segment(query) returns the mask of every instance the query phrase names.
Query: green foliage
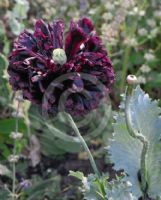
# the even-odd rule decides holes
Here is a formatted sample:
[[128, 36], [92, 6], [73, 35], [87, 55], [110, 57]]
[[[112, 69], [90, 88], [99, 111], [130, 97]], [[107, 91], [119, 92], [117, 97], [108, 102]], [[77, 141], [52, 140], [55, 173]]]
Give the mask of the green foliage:
[[[130, 107], [132, 123], [133, 128], [143, 135], [148, 140], [149, 144], [149, 148], [146, 156], [147, 186], [147, 193], [151, 198], [158, 199], [161, 195], [161, 189], [160, 191], [161, 183], [161, 169], [160, 165], [161, 157], [161, 146], [160, 141], [161, 133], [160, 135], [161, 124], [160, 113], [161, 109], [157, 106], [157, 102], [150, 99], [149, 96], [142, 91], [139, 86], [135, 90], [134, 88], [132, 95], [130, 103]], [[114, 125], [114, 133], [113, 140], [109, 147], [109, 151], [111, 156], [111, 160], [115, 165], [115, 170], [124, 169], [127, 174], [128, 174], [127, 178], [132, 184], [132, 193], [138, 198], [145, 192], [141, 190], [140, 183], [138, 177], [141, 166], [140, 167], [140, 162], [142, 150], [142, 143], [137, 139], [135, 139], [129, 135], [126, 125], [124, 115], [121, 113], [119, 113], [116, 118], [116, 122]]]
[[137, 198], [132, 195], [131, 190], [131, 186], [132, 186], [130, 182], [125, 181], [123, 177], [117, 177], [117, 179], [115, 180], [109, 181], [108, 177], [105, 175], [99, 178], [92, 174], [88, 175], [88, 177], [85, 177], [83, 173], [78, 171], [76, 172], [70, 171], [70, 176], [73, 176], [81, 180], [82, 184], [82, 191], [84, 194], [84, 199], [87, 200], [131, 200], [137, 200]]
[[132, 138], [129, 134], [126, 128], [126, 125], [125, 120], [121, 114], [117, 116], [117, 122], [118, 123], [114, 124], [114, 128], [115, 132], [114, 139], [111, 144], [110, 143], [109, 150], [110, 158], [113, 163], [115, 163], [115, 166], [114, 166], [116, 170], [124, 169], [129, 175], [130, 173], [130, 180], [133, 186], [133, 193], [138, 197], [142, 195], [140, 190], [140, 186], [137, 175], [140, 168], [140, 165], [138, 157], [142, 156], [141, 155], [141, 152], [142, 144], [138, 141]]
[[[43, 118], [38, 110], [33, 107], [31, 107], [30, 114], [30, 119], [36, 123], [32, 123], [32, 127], [35, 132], [36, 129], [38, 136], [39, 134], [40, 139], [40, 143], [42, 147], [42, 150], [43, 154], [48, 156], [59, 155], [63, 154], [67, 151], [72, 152], [78, 152], [80, 149], [80, 143], [77, 141], [79, 140], [72, 136], [65, 134], [70, 130], [68, 126], [67, 128], [62, 122], [61, 124], [61, 120], [55, 118], [53, 121], [48, 120]], [[39, 133], [38, 134], [39, 130], [41, 130], [41, 133]], [[53, 125], [55, 124], [56, 126]]]
[[131, 190], [131, 183], [129, 182], [124, 181], [118, 178], [117, 180], [114, 180], [108, 184], [108, 186], [106, 190], [106, 192], [107, 196], [106, 194], [107, 199], [112, 200], [137, 200], [137, 198], [132, 195]]
[[[34, 132], [36, 129], [36, 134], [39, 136], [43, 154], [48, 156], [59, 155], [63, 154], [67, 152], [73, 153], [80, 152], [81, 148], [81, 144], [79, 140], [75, 135], [75, 134], [72, 129], [69, 125], [66, 118], [66, 114], [64, 113], [59, 113], [57, 116], [50, 119], [45, 116], [41, 116], [40, 110], [35, 107], [32, 106], [29, 113], [31, 121], [35, 123], [31, 124]], [[79, 129], [82, 130], [82, 134], [83, 134], [86, 141], [90, 143], [90, 140], [102, 135], [105, 134], [108, 129], [108, 121], [111, 115], [111, 107], [107, 104], [102, 104], [99, 111], [94, 111], [84, 118], [82, 119], [77, 119], [77, 125], [80, 126]], [[38, 133], [40, 129], [41, 133]]]
[[10, 177], [11, 175], [11, 171], [4, 165], [0, 164], [0, 175], [2, 176], [6, 176]]
[[29, 2], [26, 0], [16, 0], [16, 3], [13, 8], [13, 13], [15, 17], [15, 18], [20, 19], [26, 19], [27, 17], [27, 13], [29, 10]]
[[84, 195], [84, 199], [89, 200], [104, 200], [106, 195], [105, 193], [106, 183], [107, 185], [106, 180], [109, 178], [105, 176], [101, 178], [96, 177], [96, 175], [91, 174], [86, 177], [85, 177], [83, 173], [78, 171], [76, 172], [70, 171], [70, 176], [73, 176], [81, 180], [82, 184], [82, 191]]
[[2, 95], [0, 95], [0, 107], [5, 106], [9, 103], [8, 98], [9, 100], [9, 92], [8, 83], [6, 79], [4, 78], [5, 72], [7, 68], [8, 64], [7, 58], [2, 54], [0, 52], [0, 75], [1, 73], [0, 82], [0, 94], [4, 94]]
[[9, 196], [9, 191], [8, 191], [4, 189], [1, 189], [0, 187], [0, 199], [5, 200], [11, 200], [11, 198]]
[[50, 200], [60, 200], [60, 177], [53, 174], [53, 178], [52, 178], [45, 180], [41, 180], [43, 179], [37, 176], [33, 177], [32, 182], [32, 187], [26, 190], [25, 189], [24, 195], [25, 195], [27, 200], [44, 200], [44, 198], [46, 198]]
[[[141, 135], [145, 137], [149, 144], [148, 149], [145, 156], [146, 178], [147, 189], [143, 191], [141, 186], [142, 180], [138, 180], [141, 172], [141, 161], [142, 157], [143, 145], [138, 138], [132, 137], [129, 133], [126, 125], [125, 114], [121, 112], [116, 116], [116, 122], [114, 125], [114, 130], [113, 139], [110, 143], [108, 149], [110, 156], [111, 161], [114, 163], [114, 168], [117, 170], [124, 170], [127, 175], [126, 177], [116, 179], [111, 182], [108, 181], [107, 177], [102, 177], [98, 179], [95, 175], [90, 175], [86, 177], [80, 172], [70, 172], [70, 176], [71, 175], [76, 177], [82, 181], [83, 185], [84, 198], [88, 200], [94, 199], [97, 200], [103, 199], [118, 200], [136, 200], [141, 197], [146, 198], [144, 197], [148, 196], [153, 199], [161, 199], [161, 165], [160, 167], [161, 159], [161, 144], [160, 142], [161, 136], [160, 132], [161, 128], [161, 120], [160, 116], [161, 110], [158, 106], [156, 101], [151, 100], [148, 94], [145, 94], [143, 90], [138, 86], [133, 90], [130, 101], [130, 109], [132, 125], [133, 129], [138, 131], [137, 132]], [[121, 106], [121, 111], [124, 111], [124, 102]]]
[[84, 175], [83, 173], [79, 171], [75, 172], [73, 171], [69, 171], [69, 175], [75, 177], [80, 180], [83, 181]]
[[25, 28], [24, 24], [21, 23], [15, 18], [14, 17], [10, 12], [9, 19], [9, 25], [12, 31], [15, 35], [19, 35], [24, 29]]
[[[61, 198], [60, 187], [60, 175], [59, 177], [56, 173], [52, 173], [49, 175], [53, 178], [46, 178], [46, 180], [43, 180], [42, 177], [41, 177], [37, 175], [32, 176], [32, 178], [33, 179], [29, 180], [31, 184], [30, 186], [19, 187], [19, 189], [21, 188], [20, 192], [18, 195], [20, 200], [25, 200], [23, 199], [30, 200], [42, 200], [46, 199], [51, 200], [59, 200], [63, 198]], [[11, 198], [11, 194], [7, 189], [3, 188], [4, 189], [0, 189], [0, 198], [3, 200], [10, 200]], [[5, 167], [3, 165], [3, 169], [5, 170], [5, 174], [2, 174], [8, 176], [9, 170], [6, 171]], [[0, 171], [2, 166], [0, 164]], [[7, 175], [6, 173], [7, 171]]]
[[[4, 119], [0, 120], [0, 148], [1, 154], [2, 154], [4, 158], [6, 158], [11, 154], [11, 150], [8, 146], [8, 145], [13, 143], [12, 139], [10, 137], [11, 131], [12, 133], [15, 129], [15, 126], [16, 122], [15, 118], [6, 118], [8, 119]], [[25, 134], [26, 132], [26, 125], [24, 123], [23, 119], [19, 119], [19, 132], [21, 132]], [[22, 150], [23, 144], [22, 140], [20, 144], [19, 142], [19, 152], [21, 148]]]
[[0, 38], [2, 38], [5, 34], [6, 32], [5, 27], [2, 21], [0, 19]]
[[27, 0], [16, 0], [16, 3], [14, 5], [12, 10], [7, 12], [9, 13], [7, 14], [9, 19], [9, 21], [8, 19], [9, 25], [13, 34], [18, 35], [24, 30], [25, 26], [23, 20], [27, 18], [27, 14], [29, 10], [29, 4]]

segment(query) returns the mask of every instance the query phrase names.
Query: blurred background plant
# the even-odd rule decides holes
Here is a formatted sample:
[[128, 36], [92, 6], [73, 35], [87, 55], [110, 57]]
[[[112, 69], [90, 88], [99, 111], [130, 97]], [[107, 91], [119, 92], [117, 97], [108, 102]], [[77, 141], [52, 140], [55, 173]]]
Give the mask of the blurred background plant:
[[[103, 42], [107, 48], [115, 69], [116, 75], [116, 82], [111, 96], [113, 112], [108, 106], [99, 109], [106, 110], [107, 118], [104, 129], [100, 132], [90, 134], [92, 129], [96, 128], [99, 123], [97, 120], [100, 116], [96, 113], [92, 114], [93, 118], [88, 125], [82, 131], [96, 159], [100, 169], [106, 172], [110, 170], [111, 177], [114, 176], [108, 156], [105, 154], [104, 147], [108, 139], [112, 137], [112, 128], [108, 122], [114, 121], [111, 116], [118, 108], [120, 101], [120, 93], [124, 92], [126, 75], [129, 74], [136, 74], [142, 87], [151, 95], [155, 98], [161, 99], [161, 15], [161, 4], [160, 0], [145, 0], [141, 1], [137, 0], [76, 0], [78, 1], [70, 0], [34, 0], [0, 0], [0, 161], [0, 187], [4, 188], [7, 181], [11, 182], [12, 178], [8, 174], [11, 169], [7, 159], [12, 153], [13, 142], [9, 135], [15, 130], [15, 104], [17, 94], [13, 94], [8, 83], [7, 67], [8, 63], [7, 58], [15, 40], [21, 31], [25, 28], [32, 29], [36, 19], [41, 18], [49, 22], [56, 18], [63, 18], [66, 23], [66, 29], [69, 25], [68, 21], [72, 18], [77, 19], [84, 15], [92, 19], [98, 33], [101, 35]], [[65, 177], [68, 173], [69, 169], [77, 170], [81, 168], [87, 173], [91, 171], [87, 161], [87, 155], [83, 152], [80, 153], [81, 146], [77, 140], [73, 136], [71, 129], [64, 124], [64, 118], [61, 116], [54, 121], [55, 126], [49, 121], [44, 121], [36, 107], [30, 105], [26, 100], [21, 106], [19, 116], [19, 131], [23, 133], [23, 142], [18, 143], [18, 149], [19, 153], [22, 157], [17, 164], [16, 183], [18, 189], [23, 179], [32, 181], [32, 187], [23, 195], [29, 195], [31, 199], [42, 199], [41, 194], [36, 197], [28, 194], [34, 193], [35, 188], [47, 188], [54, 173], [55, 187], [58, 186], [57, 193], [52, 193], [53, 189], [48, 188], [52, 194], [48, 197], [44, 196], [43, 198], [50, 199], [82, 199], [81, 195], [70, 184], [71, 178]], [[4, 197], [4, 190], [1, 190], [0, 195]], [[42, 189], [42, 194], [46, 194], [46, 189]], [[35, 185], [37, 179], [41, 186]], [[41, 182], [48, 185], [42, 187]]]

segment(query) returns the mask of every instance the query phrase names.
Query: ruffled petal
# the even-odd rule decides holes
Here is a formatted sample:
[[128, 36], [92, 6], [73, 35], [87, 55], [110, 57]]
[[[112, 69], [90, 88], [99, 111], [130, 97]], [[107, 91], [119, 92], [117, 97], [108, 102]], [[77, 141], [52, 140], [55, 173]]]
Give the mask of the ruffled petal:
[[85, 43], [86, 37], [87, 39], [86, 35], [78, 25], [78, 24], [72, 21], [71, 20], [70, 26], [70, 30], [68, 34], [67, 35], [65, 43], [65, 50], [67, 55], [68, 61], [72, 59], [75, 54], [79, 51], [80, 47], [80, 46], [84, 41]]
[[[106, 54], [107, 54], [106, 51], [103, 46], [100, 38], [95, 32], [91, 32], [94, 30], [94, 27], [90, 19], [83, 17], [82, 19], [77, 22], [73, 22], [73, 20], [70, 25], [70, 30], [66, 38], [65, 48], [68, 59], [68, 61], [72, 59], [75, 54], [85, 51], [94, 52], [100, 52]], [[83, 48], [85, 49], [82, 49]]]
[[79, 28], [80, 26], [84, 32], [89, 35], [93, 30], [94, 28], [94, 26], [90, 19], [89, 19], [85, 17], [83, 17], [83, 18], [79, 20], [78, 24]]
[[41, 53], [44, 54], [46, 54], [46, 50], [48, 52], [48, 56], [52, 57], [51, 56], [52, 50], [56, 48], [63, 48], [63, 38], [64, 24], [62, 20], [54, 20], [52, 25], [48, 24], [48, 25], [42, 20], [38, 20], [35, 25], [35, 30], [34, 35], [36, 38], [37, 42], [39, 46], [39, 51], [41, 48]]
[[86, 41], [84, 45], [85, 45], [84, 51], [87, 52], [97, 52], [101, 53], [105, 55], [107, 55], [107, 52], [102, 43], [102, 41], [100, 37], [98, 36], [96, 35], [98, 34], [93, 34], [95, 35], [91, 35], [87, 41]]
[[40, 46], [41, 46], [43, 41], [48, 39], [49, 35], [49, 31], [47, 26], [44, 21], [40, 19], [41, 20], [37, 20], [35, 24], [35, 28], [34, 35], [38, 42], [39, 42]]
[[61, 20], [54, 20], [53, 24], [52, 25], [51, 27], [49, 24], [49, 29], [51, 34], [51, 38], [53, 42], [53, 45], [54, 49], [59, 48], [63, 48], [63, 38], [64, 26], [64, 22]]
[[34, 36], [32, 35], [34, 34], [32, 34], [26, 30], [23, 30], [25, 31], [21, 33], [18, 39], [18, 40], [14, 45], [15, 48], [18, 49], [24, 49], [22, 48], [26, 49], [27, 48], [28, 50], [35, 51], [37, 48], [37, 42]]

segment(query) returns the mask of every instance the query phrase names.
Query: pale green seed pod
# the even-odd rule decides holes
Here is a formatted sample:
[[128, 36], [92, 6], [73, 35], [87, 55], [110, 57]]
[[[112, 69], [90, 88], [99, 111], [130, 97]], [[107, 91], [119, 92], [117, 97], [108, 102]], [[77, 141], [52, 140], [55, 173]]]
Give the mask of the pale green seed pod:
[[54, 49], [53, 52], [52, 57], [54, 61], [55, 64], [59, 64], [62, 65], [66, 63], [67, 59], [67, 58], [66, 54], [64, 50], [60, 48], [56, 48], [58, 49]]

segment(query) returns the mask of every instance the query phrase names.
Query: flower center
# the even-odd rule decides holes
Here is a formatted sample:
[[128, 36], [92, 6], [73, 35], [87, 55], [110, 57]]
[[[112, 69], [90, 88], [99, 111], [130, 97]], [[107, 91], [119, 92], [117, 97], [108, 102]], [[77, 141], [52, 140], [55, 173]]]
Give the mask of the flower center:
[[60, 48], [56, 48], [58, 49], [54, 49], [52, 54], [52, 58], [53, 58], [55, 64], [59, 64], [62, 65], [66, 63], [67, 59], [67, 58], [66, 54], [64, 50]]

